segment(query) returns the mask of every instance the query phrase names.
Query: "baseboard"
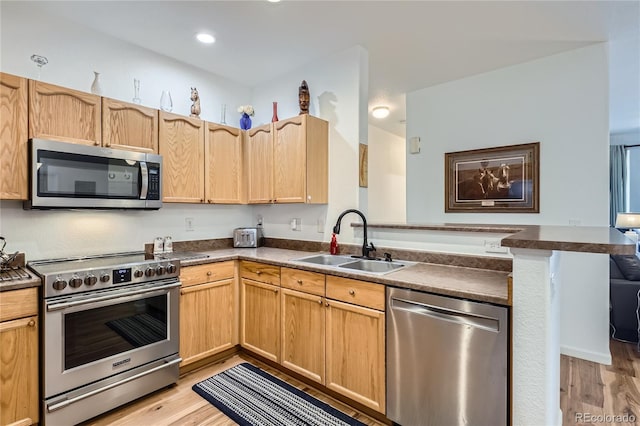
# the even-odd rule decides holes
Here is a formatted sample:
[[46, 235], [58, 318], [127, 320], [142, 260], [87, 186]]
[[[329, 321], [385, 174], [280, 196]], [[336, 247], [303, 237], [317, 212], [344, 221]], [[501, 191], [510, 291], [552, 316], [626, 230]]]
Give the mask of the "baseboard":
[[604, 353], [588, 351], [564, 345], [560, 345], [560, 354], [595, 362], [601, 364], [608, 365], [612, 365], [612, 359], [610, 351]]

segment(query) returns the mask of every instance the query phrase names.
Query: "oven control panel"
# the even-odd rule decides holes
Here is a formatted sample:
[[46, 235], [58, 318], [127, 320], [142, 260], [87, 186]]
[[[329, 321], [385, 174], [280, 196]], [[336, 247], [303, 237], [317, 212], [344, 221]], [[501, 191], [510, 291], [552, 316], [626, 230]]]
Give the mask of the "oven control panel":
[[45, 291], [45, 298], [65, 295], [89, 291], [149, 282], [174, 278], [178, 279], [180, 272], [180, 263], [175, 261], [168, 261], [154, 262], [132, 265], [122, 265], [121, 267], [60, 272], [43, 276], [43, 283]]

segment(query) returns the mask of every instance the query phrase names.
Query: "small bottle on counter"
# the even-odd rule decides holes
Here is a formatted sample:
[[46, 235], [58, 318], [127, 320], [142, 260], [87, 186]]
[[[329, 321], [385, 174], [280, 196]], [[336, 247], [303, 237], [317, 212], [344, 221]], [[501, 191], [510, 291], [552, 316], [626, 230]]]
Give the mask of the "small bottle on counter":
[[333, 233], [332, 234], [330, 245], [330, 253], [331, 255], [335, 255], [339, 254], [339, 248], [336, 235], [337, 234]]

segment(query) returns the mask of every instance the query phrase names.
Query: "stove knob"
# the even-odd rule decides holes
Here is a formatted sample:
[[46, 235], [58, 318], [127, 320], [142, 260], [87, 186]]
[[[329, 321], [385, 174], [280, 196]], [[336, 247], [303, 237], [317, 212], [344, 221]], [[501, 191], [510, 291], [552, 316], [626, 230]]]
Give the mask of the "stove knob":
[[53, 287], [54, 289], [59, 291], [64, 289], [67, 285], [67, 282], [64, 280], [60, 278], [57, 278], [53, 283]]
[[171, 263], [169, 263], [166, 268], [166, 270], [168, 274], [172, 274], [176, 272], [176, 268], [177, 269], [175, 265]]
[[110, 278], [110, 275], [106, 273], [103, 273], [100, 277], [100, 281], [104, 283], [109, 282]]
[[97, 282], [97, 278], [96, 276], [92, 274], [89, 274], [85, 277], [84, 282], [87, 286], [92, 286], [96, 284]]
[[141, 270], [135, 270], [134, 273], [134, 277], [137, 278], [141, 278], [144, 274], [145, 273]]
[[156, 272], [154, 268], [152, 267], [148, 267], [145, 272], [145, 275], [148, 277], [152, 277], [154, 276]]
[[79, 287], [83, 284], [83, 280], [76, 275], [74, 275], [69, 281], [69, 285], [74, 288], [78, 288]]
[[156, 269], [156, 274], [159, 276], [164, 274], [165, 272], [165, 267], [161, 265], [159, 265]]

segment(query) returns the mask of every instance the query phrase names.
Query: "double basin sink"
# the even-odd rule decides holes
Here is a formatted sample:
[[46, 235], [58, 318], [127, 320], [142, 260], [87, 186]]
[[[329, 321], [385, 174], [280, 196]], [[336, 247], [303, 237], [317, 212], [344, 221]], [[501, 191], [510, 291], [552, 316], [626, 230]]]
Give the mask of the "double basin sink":
[[350, 256], [322, 254], [293, 259], [290, 260], [305, 263], [333, 267], [337, 269], [348, 269], [363, 272], [381, 275], [392, 272], [401, 268], [408, 266], [413, 263], [402, 261], [389, 261], [381, 259], [377, 259], [359, 258]]

